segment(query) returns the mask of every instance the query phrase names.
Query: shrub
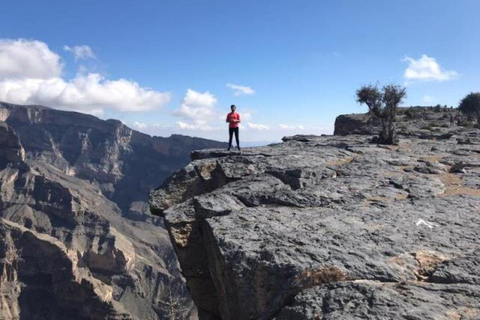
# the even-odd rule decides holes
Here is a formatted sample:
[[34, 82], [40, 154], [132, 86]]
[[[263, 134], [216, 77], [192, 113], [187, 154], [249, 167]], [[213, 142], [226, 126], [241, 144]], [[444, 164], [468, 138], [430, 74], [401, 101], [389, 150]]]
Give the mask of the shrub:
[[477, 123], [477, 126], [480, 127], [480, 92], [474, 93], [472, 92], [464, 97], [461, 101], [459, 105], [459, 110], [463, 113], [467, 115], [470, 119], [476, 119]]
[[408, 119], [412, 120], [413, 119], [418, 119], [420, 116], [420, 114], [418, 110], [416, 109], [410, 108], [405, 111], [405, 115]]
[[378, 139], [378, 143], [389, 144], [393, 144], [397, 142], [396, 136], [395, 123], [398, 105], [401, 103], [406, 96], [406, 90], [404, 87], [396, 85], [389, 85], [383, 86], [381, 90], [379, 89], [377, 85], [368, 85], [362, 87], [356, 91], [357, 102], [361, 104], [366, 104], [369, 109], [369, 113], [375, 117], [380, 119], [382, 123], [382, 130]]
[[322, 267], [303, 270], [294, 280], [294, 285], [299, 287], [306, 288], [317, 286], [321, 284], [333, 282], [344, 281], [347, 279], [346, 274], [341, 270], [335, 267], [327, 266], [326, 267]]

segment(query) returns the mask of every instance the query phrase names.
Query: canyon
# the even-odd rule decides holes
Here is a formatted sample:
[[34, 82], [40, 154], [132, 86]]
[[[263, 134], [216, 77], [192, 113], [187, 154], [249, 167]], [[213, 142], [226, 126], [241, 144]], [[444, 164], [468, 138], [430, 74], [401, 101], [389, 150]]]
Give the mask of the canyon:
[[131, 129], [117, 120], [102, 120], [86, 114], [62, 111], [40, 106], [24, 106], [0, 102], [0, 320], [25, 319], [31, 320], [50, 319], [171, 319], [178, 317], [185, 319], [197, 319], [196, 310], [179, 270], [173, 249], [161, 218], [151, 216], [147, 204], [148, 192], [172, 173], [188, 163], [190, 152], [195, 149], [226, 147], [225, 143], [177, 135], [166, 138], [149, 136]]

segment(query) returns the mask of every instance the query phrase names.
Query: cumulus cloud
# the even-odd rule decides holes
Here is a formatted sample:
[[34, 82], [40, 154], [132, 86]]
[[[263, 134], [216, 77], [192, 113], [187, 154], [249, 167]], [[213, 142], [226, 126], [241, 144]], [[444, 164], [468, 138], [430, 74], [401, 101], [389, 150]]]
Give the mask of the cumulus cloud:
[[96, 59], [96, 57], [93, 51], [90, 46], [84, 45], [80, 45], [71, 47], [65, 45], [63, 49], [68, 52], [70, 52], [73, 54], [76, 61], [82, 59]]
[[209, 124], [213, 121], [218, 122], [222, 118], [215, 108], [217, 101], [216, 97], [208, 91], [202, 93], [191, 89], [188, 89], [180, 107], [174, 111], [174, 115], [175, 115], [183, 119], [176, 122], [177, 127], [184, 130], [195, 130], [210, 131], [218, 129], [218, 127]]
[[152, 110], [166, 105], [170, 100], [170, 92], [160, 92], [147, 88], [142, 87], [136, 82], [124, 79], [110, 80], [97, 73], [79, 73], [72, 79], [67, 80], [61, 77], [63, 66], [59, 56], [48, 48], [45, 43], [38, 41], [21, 40], [0, 40], [0, 100], [20, 104], [40, 104], [62, 109], [71, 110], [101, 115], [108, 109], [123, 112]]
[[270, 129], [269, 126], [262, 124], [260, 124], [249, 122], [247, 124], [248, 129], [249, 128], [254, 130], [265, 131], [263, 130], [268, 130]]
[[110, 109], [122, 112], [133, 112], [153, 110], [166, 104], [170, 99], [170, 94], [157, 92], [153, 90], [140, 87], [138, 83], [123, 79], [115, 80], [109, 80], [95, 73], [84, 75], [77, 75], [74, 79], [67, 81], [61, 78], [41, 79], [21, 79], [0, 81], [0, 100], [22, 104], [40, 104], [63, 109], [98, 114], [101, 110]]
[[[173, 114], [181, 119], [175, 123], [177, 128], [183, 130], [208, 131], [214, 131], [225, 130], [227, 127], [225, 120], [226, 115], [229, 110], [221, 113], [216, 109], [217, 99], [213, 94], [207, 91], [205, 92], [200, 92], [190, 89], [188, 89], [179, 108], [173, 111]], [[240, 123], [240, 129], [269, 130], [268, 126], [249, 122], [244, 126]], [[249, 121], [252, 117], [252, 113], [246, 109], [240, 110], [241, 120], [244, 121]]]
[[421, 59], [416, 60], [407, 56], [402, 60], [408, 63], [408, 66], [404, 73], [404, 78], [408, 80], [438, 81], [446, 81], [454, 78], [459, 74], [455, 71], [451, 71], [443, 69], [436, 60], [436, 59], [425, 54], [420, 58]]
[[255, 89], [254, 91], [251, 87], [238, 85], [229, 83], [227, 83], [226, 86], [234, 91], [234, 96], [249, 95], [251, 95], [255, 93]]
[[208, 120], [212, 118], [215, 114], [215, 107], [217, 100], [214, 95], [208, 92], [201, 93], [188, 88], [186, 95], [184, 97], [180, 108], [174, 111], [174, 114], [181, 117], [193, 120]]
[[177, 127], [183, 130], [207, 131], [213, 131], [220, 130], [221, 128], [217, 126], [212, 126], [207, 123], [207, 122], [203, 121], [187, 122], [181, 121], [177, 121], [176, 124]]
[[4, 39], [0, 39], [0, 80], [9, 79], [23, 79], [27, 78], [42, 79], [60, 78], [63, 66], [60, 60], [60, 56], [50, 50], [45, 43], [38, 41], [31, 41], [22, 39], [16, 40]]

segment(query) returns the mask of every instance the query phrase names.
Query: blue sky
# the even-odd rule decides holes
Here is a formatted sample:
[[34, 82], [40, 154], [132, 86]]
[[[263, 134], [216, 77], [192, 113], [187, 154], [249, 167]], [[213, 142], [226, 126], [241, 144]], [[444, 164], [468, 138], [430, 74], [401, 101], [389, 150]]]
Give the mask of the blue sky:
[[[93, 113], [103, 118], [117, 118], [138, 130], [157, 135], [179, 133], [225, 140], [226, 126], [223, 119], [231, 104], [237, 104], [240, 114], [244, 114], [242, 136], [244, 141], [275, 141], [283, 136], [298, 133], [331, 133], [335, 117], [341, 113], [364, 112], [364, 108], [355, 103], [355, 88], [371, 82], [405, 84], [409, 95], [404, 105], [456, 105], [466, 93], [480, 90], [480, 14], [480, 1], [472, 0], [382, 1], [378, 0], [284, 1], [157, 1], [26, 1], [18, 0], [3, 3], [0, 24], [0, 82], [0, 98], [11, 102], [39, 103], [62, 109]], [[47, 67], [34, 71], [22, 66], [43, 64]], [[226, 84], [244, 87], [231, 90]], [[23, 88], [20, 93], [13, 93], [12, 88]], [[11, 65], [19, 66], [14, 72]]]

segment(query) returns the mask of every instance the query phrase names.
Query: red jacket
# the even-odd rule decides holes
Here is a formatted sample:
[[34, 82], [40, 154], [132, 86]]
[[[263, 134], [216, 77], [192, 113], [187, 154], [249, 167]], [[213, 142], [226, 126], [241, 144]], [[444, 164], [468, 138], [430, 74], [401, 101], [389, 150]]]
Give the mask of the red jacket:
[[[240, 119], [240, 115], [237, 113], [232, 112], [227, 115], [226, 121], [229, 122], [229, 128], [238, 128], [239, 126]], [[239, 121], [234, 121], [234, 120], [238, 120]]]

